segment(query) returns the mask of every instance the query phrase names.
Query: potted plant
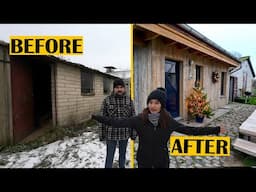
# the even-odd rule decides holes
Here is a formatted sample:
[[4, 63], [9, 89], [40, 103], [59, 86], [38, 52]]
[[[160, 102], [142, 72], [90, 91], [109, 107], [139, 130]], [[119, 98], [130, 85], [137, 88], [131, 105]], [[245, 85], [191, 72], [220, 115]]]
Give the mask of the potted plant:
[[207, 95], [208, 94], [204, 93], [203, 88], [199, 87], [194, 87], [193, 90], [193, 92], [187, 97], [187, 101], [188, 113], [192, 115], [192, 117], [195, 117], [197, 122], [203, 122], [204, 117], [211, 118], [214, 114], [211, 107], [210, 108], [210, 103], [211, 102], [207, 101]]

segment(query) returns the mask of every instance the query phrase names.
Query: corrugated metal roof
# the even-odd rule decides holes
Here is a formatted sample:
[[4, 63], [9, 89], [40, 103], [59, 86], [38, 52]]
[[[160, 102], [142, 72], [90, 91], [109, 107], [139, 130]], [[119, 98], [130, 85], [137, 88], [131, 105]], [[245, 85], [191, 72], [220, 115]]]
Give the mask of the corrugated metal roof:
[[[82, 69], [93, 71], [95, 73], [96, 73], [112, 78], [117, 78], [119, 77], [115, 76], [102, 72], [98, 70], [87, 67], [79, 63], [75, 63], [68, 61], [65, 60], [57, 57], [55, 56], [38, 55], [33, 55], [29, 57], [39, 57], [43, 58], [48, 59], [51, 61], [55, 62], [59, 62], [75, 66], [76, 67], [78, 67]], [[0, 41], [0, 45], [4, 46], [8, 46], [10, 44], [1, 40]], [[9, 56], [15, 57], [15, 55], [11, 55]]]
[[43, 56], [46, 57], [50, 57], [48, 58], [55, 62], [60, 62], [65, 64], [72, 65], [76, 67], [78, 67], [85, 70], [93, 71], [95, 73], [100, 74], [104, 76], [106, 76], [112, 78], [117, 78], [119, 77], [115, 76], [102, 72], [98, 70], [87, 67], [79, 63], [76, 63], [64, 60], [64, 59], [59, 58], [55, 56]]
[[7, 42], [0, 40], [0, 45], [4, 46], [8, 46], [9, 44]]

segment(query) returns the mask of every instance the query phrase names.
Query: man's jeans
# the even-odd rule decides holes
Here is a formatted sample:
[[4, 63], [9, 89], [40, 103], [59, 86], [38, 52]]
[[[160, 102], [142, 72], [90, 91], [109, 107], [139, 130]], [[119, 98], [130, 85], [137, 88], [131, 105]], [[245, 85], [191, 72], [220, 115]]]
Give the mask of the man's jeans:
[[126, 151], [128, 140], [128, 139], [126, 140], [108, 140], [106, 141], [107, 147], [107, 152], [105, 164], [105, 168], [112, 168], [113, 161], [116, 148], [118, 142], [119, 148], [119, 168], [125, 168], [126, 155]]

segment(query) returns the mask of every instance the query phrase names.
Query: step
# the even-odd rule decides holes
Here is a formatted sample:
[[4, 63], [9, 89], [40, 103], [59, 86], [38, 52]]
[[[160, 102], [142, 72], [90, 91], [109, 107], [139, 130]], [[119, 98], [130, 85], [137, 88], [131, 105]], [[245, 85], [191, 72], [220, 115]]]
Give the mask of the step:
[[248, 121], [243, 123], [242, 124], [239, 128], [239, 132], [247, 135], [256, 136], [256, 124]]
[[245, 123], [252, 124], [254, 126], [256, 126], [256, 119], [248, 118], [241, 124], [247, 124]]
[[250, 115], [252, 115], [256, 116], [256, 110]]
[[247, 118], [256, 120], [256, 111], [255, 111]]
[[240, 138], [236, 138], [234, 142], [233, 141], [232, 145], [235, 149], [250, 155], [256, 157], [256, 143], [251, 142]]

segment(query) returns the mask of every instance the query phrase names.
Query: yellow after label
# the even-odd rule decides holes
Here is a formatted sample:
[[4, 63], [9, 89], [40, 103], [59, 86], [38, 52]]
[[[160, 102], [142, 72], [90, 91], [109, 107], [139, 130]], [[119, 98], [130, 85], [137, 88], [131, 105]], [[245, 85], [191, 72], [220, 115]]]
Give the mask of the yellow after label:
[[10, 42], [9, 51], [10, 55], [79, 55], [83, 54], [83, 36], [10, 36]]
[[230, 156], [230, 137], [218, 136], [171, 136], [170, 139], [170, 155], [175, 156]]

